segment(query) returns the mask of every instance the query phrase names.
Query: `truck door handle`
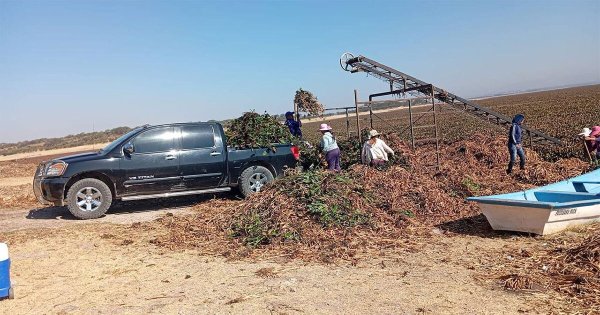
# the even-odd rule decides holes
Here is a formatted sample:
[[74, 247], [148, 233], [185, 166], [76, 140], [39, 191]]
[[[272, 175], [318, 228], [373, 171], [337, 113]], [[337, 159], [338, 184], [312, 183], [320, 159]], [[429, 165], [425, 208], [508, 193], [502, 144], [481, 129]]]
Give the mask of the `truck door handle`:
[[221, 155], [221, 152], [213, 152], [209, 155], [214, 156], [216, 156]]
[[176, 158], [176, 156], [174, 155], [167, 155], [165, 158], [165, 160], [175, 160]]

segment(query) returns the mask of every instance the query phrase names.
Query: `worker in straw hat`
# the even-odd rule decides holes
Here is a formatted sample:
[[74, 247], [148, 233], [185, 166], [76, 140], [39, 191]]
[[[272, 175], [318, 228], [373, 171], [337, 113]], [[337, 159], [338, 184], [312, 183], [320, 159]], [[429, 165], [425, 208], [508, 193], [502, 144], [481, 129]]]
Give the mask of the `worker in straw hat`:
[[363, 164], [375, 167], [383, 166], [389, 161], [388, 154], [394, 155], [394, 152], [380, 137], [381, 134], [375, 130], [370, 130], [369, 135], [370, 138], [364, 143], [361, 154], [361, 159]]
[[590, 137], [591, 132], [590, 128], [582, 128], [582, 132], [577, 135], [579, 137], [583, 140], [585, 156], [587, 156], [590, 160], [592, 159], [591, 154], [591, 152], [593, 152], [594, 141], [585, 139]]
[[320, 147], [325, 156], [326, 161], [328, 170], [333, 171], [341, 171], [340, 160], [340, 151], [335, 137], [332, 132], [332, 128], [327, 124], [321, 124], [319, 130], [322, 134], [322, 138], [320, 143]]

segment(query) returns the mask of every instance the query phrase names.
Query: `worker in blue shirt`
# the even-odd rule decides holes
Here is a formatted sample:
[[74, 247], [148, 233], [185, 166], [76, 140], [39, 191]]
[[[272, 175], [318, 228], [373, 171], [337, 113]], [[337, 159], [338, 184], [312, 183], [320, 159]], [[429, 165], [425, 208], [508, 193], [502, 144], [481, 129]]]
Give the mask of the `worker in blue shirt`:
[[302, 124], [299, 118], [297, 122], [294, 118], [294, 112], [289, 112], [289, 111], [285, 113], [286, 119], [285, 124], [289, 129], [289, 130], [292, 135], [301, 139], [302, 137], [302, 132], [301, 130]]
[[508, 148], [510, 156], [510, 160], [507, 171], [507, 174], [513, 173], [512, 172], [513, 167], [516, 160], [516, 156], [518, 155], [520, 159], [520, 169], [524, 171], [525, 167], [526, 157], [522, 145], [522, 128], [521, 126], [525, 118], [523, 114], [518, 114], [512, 119], [512, 124], [509, 131], [508, 140]]

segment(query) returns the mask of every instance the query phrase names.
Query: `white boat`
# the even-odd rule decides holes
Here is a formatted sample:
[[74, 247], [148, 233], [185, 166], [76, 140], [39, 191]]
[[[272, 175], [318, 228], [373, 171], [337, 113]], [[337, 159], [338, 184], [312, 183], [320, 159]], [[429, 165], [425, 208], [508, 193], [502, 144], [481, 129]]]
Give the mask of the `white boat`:
[[555, 233], [573, 227], [594, 222], [600, 222], [600, 169], [570, 179], [553, 184], [518, 192], [497, 195], [467, 198], [467, 200], [477, 202], [483, 213], [494, 230], [504, 230], [533, 233], [543, 235]]

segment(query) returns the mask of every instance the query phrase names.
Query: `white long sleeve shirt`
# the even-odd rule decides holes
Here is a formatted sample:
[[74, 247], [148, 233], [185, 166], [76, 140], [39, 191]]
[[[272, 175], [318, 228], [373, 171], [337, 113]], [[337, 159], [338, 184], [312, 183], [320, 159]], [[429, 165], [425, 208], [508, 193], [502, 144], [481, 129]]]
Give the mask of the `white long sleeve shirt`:
[[369, 164], [373, 160], [381, 160], [388, 161], [388, 154], [394, 154], [394, 151], [381, 139], [377, 138], [375, 143], [372, 146], [368, 141], [364, 144], [361, 155], [361, 159], [363, 164]]

